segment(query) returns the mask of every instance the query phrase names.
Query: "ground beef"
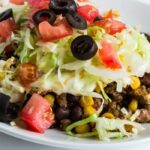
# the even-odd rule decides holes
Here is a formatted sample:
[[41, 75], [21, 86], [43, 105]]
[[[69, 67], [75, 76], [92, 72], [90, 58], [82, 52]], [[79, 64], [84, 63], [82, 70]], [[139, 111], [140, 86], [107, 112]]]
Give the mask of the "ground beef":
[[150, 103], [150, 93], [146, 88], [146, 86], [141, 86], [141, 87], [133, 91], [133, 97], [135, 97], [139, 102], [139, 104], [145, 105], [149, 105]]
[[111, 99], [113, 101], [119, 102], [123, 101], [124, 97], [126, 93], [126, 92], [124, 89], [122, 92], [118, 92], [116, 91], [117, 85], [115, 82], [113, 82], [109, 84], [104, 88], [106, 89], [104, 89], [107, 94]]
[[[94, 103], [93, 107], [97, 110], [101, 107], [102, 103], [103, 100], [99, 98], [94, 98]], [[103, 109], [105, 109], [108, 105], [109, 101], [108, 100], [104, 100]]]
[[123, 114], [122, 114], [120, 105], [118, 104], [117, 103], [117, 102], [112, 101], [112, 102], [108, 104], [108, 112], [112, 113], [115, 117], [119, 118], [123, 118]]
[[141, 123], [145, 123], [150, 122], [150, 113], [148, 109], [141, 109], [140, 111], [140, 115], [138, 116], [136, 121]]
[[146, 86], [150, 87], [150, 73], [145, 73], [145, 74], [141, 79], [140, 77], [141, 83], [141, 84]]

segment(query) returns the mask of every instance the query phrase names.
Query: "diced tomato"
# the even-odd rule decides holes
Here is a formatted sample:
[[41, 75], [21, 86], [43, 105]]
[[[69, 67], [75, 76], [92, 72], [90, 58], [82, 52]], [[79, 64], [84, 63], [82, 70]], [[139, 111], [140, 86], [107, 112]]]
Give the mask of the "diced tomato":
[[20, 113], [20, 115], [21, 119], [25, 121], [29, 126], [31, 129], [32, 130], [40, 133], [44, 133], [45, 130], [49, 128], [49, 127], [53, 125], [54, 121], [54, 115], [51, 108], [50, 103], [45, 99], [44, 98], [37, 94], [33, 94], [32, 96], [27, 103]]
[[109, 18], [110, 19], [104, 19], [96, 22], [93, 24], [101, 27], [103, 27], [106, 31], [106, 32], [112, 35], [118, 33], [116, 32], [120, 32], [125, 29], [126, 29], [126, 25], [120, 21]]
[[24, 63], [20, 65], [18, 71], [18, 75], [19, 81], [24, 87], [28, 88], [32, 82], [36, 81], [38, 77], [38, 70], [36, 66], [37, 65], [35, 65], [28, 63]]
[[112, 69], [120, 69], [121, 67], [121, 65], [117, 57], [117, 55], [114, 49], [112, 44], [105, 41], [104, 41], [100, 44], [102, 45], [102, 49], [99, 50], [99, 54], [100, 58], [105, 66]]
[[17, 5], [23, 5], [24, 4], [24, 0], [9, 0], [9, 2]]
[[12, 32], [14, 32], [16, 27], [15, 22], [13, 19], [6, 19], [8, 20], [1, 21], [0, 24], [0, 41], [5, 42], [8, 37], [11, 36]]
[[33, 9], [38, 9], [36, 10], [43, 9], [48, 9], [49, 7], [50, 0], [28, 0], [29, 6]]
[[105, 18], [111, 18], [112, 20], [113, 16], [113, 10], [111, 10], [113, 9], [109, 10], [106, 14]]
[[67, 21], [63, 19], [54, 26], [50, 25], [47, 21], [44, 21], [39, 24], [39, 30], [41, 37], [43, 41], [52, 41], [57, 40], [64, 37], [72, 34], [73, 32], [72, 28], [70, 26], [67, 22]]
[[93, 22], [95, 18], [100, 16], [99, 10], [93, 6], [91, 5], [83, 5], [85, 6], [80, 6], [77, 8], [77, 12], [88, 21], [91, 23]]

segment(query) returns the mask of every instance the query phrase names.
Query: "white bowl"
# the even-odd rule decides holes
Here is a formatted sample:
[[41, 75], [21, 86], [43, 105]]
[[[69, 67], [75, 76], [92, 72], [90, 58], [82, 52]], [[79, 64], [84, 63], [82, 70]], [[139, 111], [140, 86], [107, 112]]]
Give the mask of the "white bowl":
[[[149, 124], [145, 125], [146, 129], [146, 130], [139, 135], [140, 136], [129, 138], [125, 138], [121, 140], [115, 140], [108, 142], [104, 142], [92, 139], [84, 139], [71, 137], [62, 132], [54, 130], [47, 130], [45, 134], [43, 135], [32, 132], [17, 128], [11, 126], [6, 124], [0, 123], [0, 131], [6, 134], [22, 139], [32, 142], [40, 144], [69, 149], [90, 149], [97, 150], [95, 149], [104, 150], [102, 149], [109, 150], [113, 150], [111, 149], [119, 150], [123, 150], [125, 149], [132, 150], [136, 147], [135, 146], [140, 148], [140, 146], [142, 150], [144, 144], [144, 150], [148, 150], [150, 146], [150, 128]], [[150, 33], [150, 20], [149, 22], [150, 14], [150, 5], [145, 4], [137, 1], [131, 0], [93, 0], [94, 3], [99, 7], [102, 12], [105, 10], [112, 8], [116, 8], [120, 10], [122, 18], [123, 21], [130, 25], [140, 25], [142, 30], [143, 31], [149, 33]]]

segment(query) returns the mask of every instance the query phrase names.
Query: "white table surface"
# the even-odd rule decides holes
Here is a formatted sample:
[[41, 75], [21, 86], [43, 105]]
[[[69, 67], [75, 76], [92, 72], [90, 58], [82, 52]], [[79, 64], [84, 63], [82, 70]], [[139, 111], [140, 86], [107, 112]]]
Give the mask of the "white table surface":
[[[60, 150], [60, 149], [56, 148], [45, 146], [40, 145], [28, 142], [18, 139], [17, 139], [13, 137], [11, 137], [2, 133], [0, 133], [0, 150]], [[138, 1], [142, 1], [146, 3], [150, 3], [150, 0], [140, 0]], [[138, 149], [136, 146], [135, 150], [140, 150], [144, 149], [142, 147], [138, 147]], [[150, 148], [147, 149], [145, 146], [144, 150], [149, 150]], [[65, 149], [61, 149], [61, 150], [63, 150]]]

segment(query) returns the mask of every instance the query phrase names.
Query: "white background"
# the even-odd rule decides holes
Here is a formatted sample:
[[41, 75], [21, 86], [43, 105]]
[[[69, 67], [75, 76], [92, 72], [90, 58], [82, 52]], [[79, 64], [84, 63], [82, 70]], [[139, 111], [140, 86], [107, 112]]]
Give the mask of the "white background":
[[[32, 143], [17, 139], [13, 137], [8, 136], [4, 134], [0, 133], [0, 150], [60, 150], [60, 149], [56, 148], [58, 149], [55, 148], [44, 146]], [[135, 145], [135, 150], [142, 150], [140, 149], [147, 150], [144, 147], [142, 148], [139, 147], [138, 149]], [[150, 3], [150, 0], [140, 0], [147, 3]], [[64, 150], [62, 148], [61, 150]]]

